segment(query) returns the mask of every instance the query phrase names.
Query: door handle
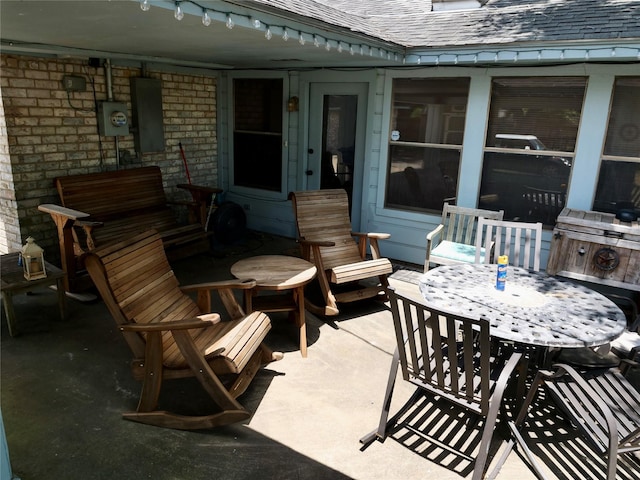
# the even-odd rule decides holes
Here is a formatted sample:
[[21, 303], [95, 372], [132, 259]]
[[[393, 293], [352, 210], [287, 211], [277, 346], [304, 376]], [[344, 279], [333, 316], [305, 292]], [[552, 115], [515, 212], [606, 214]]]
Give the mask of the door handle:
[[313, 170], [306, 170], [305, 173], [308, 177], [309, 176], [313, 175]]
[[309, 154], [313, 154], [314, 152], [313, 148], [309, 148], [308, 151]]

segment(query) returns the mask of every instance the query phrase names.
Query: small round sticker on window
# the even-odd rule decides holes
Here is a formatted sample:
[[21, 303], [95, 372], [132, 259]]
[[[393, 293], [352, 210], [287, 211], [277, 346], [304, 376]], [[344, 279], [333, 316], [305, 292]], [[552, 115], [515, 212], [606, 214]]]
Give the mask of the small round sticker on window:
[[391, 140], [394, 141], [398, 141], [400, 138], [400, 132], [397, 130], [393, 130], [391, 133]]

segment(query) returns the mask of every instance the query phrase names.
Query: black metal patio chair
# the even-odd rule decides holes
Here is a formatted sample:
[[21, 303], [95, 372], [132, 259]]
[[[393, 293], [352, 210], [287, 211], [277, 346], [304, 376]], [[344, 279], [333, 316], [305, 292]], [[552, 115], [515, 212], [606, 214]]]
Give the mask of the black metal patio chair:
[[[453, 452], [465, 457], [475, 456], [473, 479], [478, 480], [484, 476], [495, 427], [506, 386], [521, 357], [520, 352], [512, 352], [500, 358], [491, 354], [488, 320], [480, 318], [467, 318], [457, 313], [436, 310], [408, 298], [389, 288], [388, 292], [396, 335], [397, 345], [391, 365], [378, 428], [360, 440], [366, 446], [376, 440], [383, 441], [406, 410], [422, 399], [424, 394], [442, 400], [467, 411], [484, 420], [479, 449], [469, 455], [465, 452]], [[398, 366], [400, 366], [404, 380], [418, 387], [413, 396], [393, 418], [388, 419]], [[448, 450], [454, 450], [445, 440], [433, 438], [434, 443]], [[503, 458], [491, 473], [496, 475], [504, 461]]]
[[606, 479], [615, 480], [619, 456], [640, 450], [640, 394], [623, 375], [618, 368], [599, 370], [587, 370], [579, 372], [568, 364], [555, 364], [550, 371], [542, 370], [537, 373], [526, 399], [515, 421], [509, 423], [516, 442], [523, 451], [539, 478], [547, 478], [538, 460], [524, 437], [529, 409], [542, 386], [576, 429], [581, 432], [586, 442], [594, 448], [596, 454], [604, 458], [606, 462]]

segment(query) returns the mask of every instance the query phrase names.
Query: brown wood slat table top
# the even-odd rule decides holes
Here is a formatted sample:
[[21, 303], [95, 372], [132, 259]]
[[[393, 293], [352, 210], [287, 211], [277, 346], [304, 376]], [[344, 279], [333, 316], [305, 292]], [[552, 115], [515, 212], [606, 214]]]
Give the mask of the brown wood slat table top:
[[280, 255], [261, 255], [240, 260], [231, 266], [231, 272], [236, 278], [243, 279], [255, 279], [257, 283], [256, 290], [285, 290], [292, 289], [305, 284], [312, 280], [316, 274], [316, 267], [311, 263], [297, 257]]
[[525, 269], [509, 266], [505, 291], [495, 289], [497, 264], [457, 264], [437, 267], [420, 276], [419, 287], [423, 297], [429, 305], [446, 310], [475, 313], [489, 319], [492, 336], [500, 339], [538, 346], [568, 348], [604, 345], [622, 334], [626, 326], [626, 317], [617, 305], [602, 294], [578, 284], [538, 272], [531, 272]]
[[[293, 313], [295, 322], [299, 329], [300, 349], [302, 357], [307, 357], [307, 347], [304, 292], [305, 285], [312, 281], [316, 275], [317, 269], [313, 264], [297, 257], [281, 255], [261, 255], [240, 260], [231, 266], [231, 274], [239, 279], [254, 279], [257, 284], [253, 289], [245, 291], [245, 307], [249, 313], [254, 310], [269, 312], [284, 312], [289, 311]], [[284, 292], [276, 294], [256, 296], [258, 290]]]

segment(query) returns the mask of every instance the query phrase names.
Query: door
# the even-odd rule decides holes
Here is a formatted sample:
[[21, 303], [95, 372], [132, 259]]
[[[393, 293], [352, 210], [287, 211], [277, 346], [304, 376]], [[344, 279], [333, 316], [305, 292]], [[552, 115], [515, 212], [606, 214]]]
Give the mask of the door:
[[305, 172], [307, 176], [307, 189], [311, 190], [316, 189], [345, 188], [349, 198], [352, 227], [358, 230], [360, 223], [360, 211], [362, 204], [366, 110], [367, 83], [344, 84], [334, 83], [310, 83], [310, 93], [309, 126], [307, 168]]

